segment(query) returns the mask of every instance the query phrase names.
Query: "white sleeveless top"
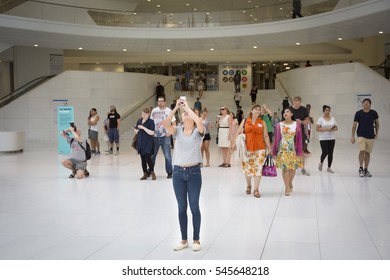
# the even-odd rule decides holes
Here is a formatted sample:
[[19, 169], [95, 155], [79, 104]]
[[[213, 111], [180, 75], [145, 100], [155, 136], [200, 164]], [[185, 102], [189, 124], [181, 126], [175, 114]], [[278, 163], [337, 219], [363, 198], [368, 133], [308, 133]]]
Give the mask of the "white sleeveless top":
[[[97, 131], [98, 133], [98, 125], [96, 124], [97, 125], [92, 125], [90, 126], [90, 130]], [[91, 117], [90, 121], [93, 122], [94, 122], [96, 117], [98, 116], [96, 115], [92, 117]]]

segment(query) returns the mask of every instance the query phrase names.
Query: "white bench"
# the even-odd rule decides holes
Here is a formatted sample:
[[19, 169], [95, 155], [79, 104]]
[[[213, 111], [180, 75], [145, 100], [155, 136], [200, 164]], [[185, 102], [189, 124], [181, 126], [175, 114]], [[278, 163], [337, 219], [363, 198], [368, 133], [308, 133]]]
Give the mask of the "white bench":
[[23, 131], [0, 131], [0, 153], [13, 152], [22, 152], [24, 148], [25, 138], [25, 132]]

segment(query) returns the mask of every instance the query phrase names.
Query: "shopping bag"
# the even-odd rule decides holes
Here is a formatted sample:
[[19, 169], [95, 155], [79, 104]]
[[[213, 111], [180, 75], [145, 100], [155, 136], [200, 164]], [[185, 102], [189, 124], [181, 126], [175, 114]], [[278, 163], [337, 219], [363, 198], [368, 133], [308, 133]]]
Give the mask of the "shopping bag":
[[263, 176], [271, 177], [275, 177], [277, 176], [277, 172], [276, 167], [274, 163], [273, 159], [271, 155], [267, 155], [267, 157], [263, 166], [262, 175]]
[[137, 150], [137, 143], [138, 135], [136, 134], [133, 139], [132, 142], [131, 146], [136, 150]]

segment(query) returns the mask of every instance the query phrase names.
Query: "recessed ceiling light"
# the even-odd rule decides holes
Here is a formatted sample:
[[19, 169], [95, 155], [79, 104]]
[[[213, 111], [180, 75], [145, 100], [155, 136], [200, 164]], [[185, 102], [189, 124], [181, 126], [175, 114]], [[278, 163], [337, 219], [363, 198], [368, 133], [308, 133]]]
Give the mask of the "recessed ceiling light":
[[193, 11], [197, 11], [196, 7], [195, 9], [194, 7]]
[[38, 44], [34, 44], [34, 47], [38, 47]]
[[168, 48], [166, 51], [169, 52], [172, 50]]
[[190, 6], [191, 5], [187, 3], [186, 6]]
[[299, 41], [298, 43], [297, 41], [296, 45], [300, 45]]
[[137, 15], [137, 13], [135, 12], [133, 12], [133, 15]]
[[207, 15], [210, 15], [210, 12], [206, 12]]
[[337, 39], [340, 41], [343, 39], [340, 37]]
[[83, 48], [81, 47], [77, 48], [80, 50], [83, 50]]
[[241, 12], [246, 13], [246, 11], [244, 10]]
[[254, 50], [255, 49], [259, 48], [257, 46], [253, 46]]
[[379, 34], [383, 34], [384, 32], [383, 31], [379, 31]]
[[157, 4], [157, 7], [161, 7], [161, 5], [159, 4]]
[[125, 52], [128, 50], [125, 48], [122, 50]]
[[210, 51], [214, 51], [214, 48], [210, 48]]

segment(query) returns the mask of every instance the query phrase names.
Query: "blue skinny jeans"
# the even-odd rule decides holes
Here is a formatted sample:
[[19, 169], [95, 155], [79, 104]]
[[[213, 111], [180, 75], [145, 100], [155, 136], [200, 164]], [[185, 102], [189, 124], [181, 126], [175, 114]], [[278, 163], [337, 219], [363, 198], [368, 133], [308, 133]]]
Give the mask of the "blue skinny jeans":
[[199, 165], [188, 167], [181, 167], [175, 165], [173, 169], [173, 186], [178, 205], [178, 215], [181, 233], [182, 240], [188, 240], [187, 230], [188, 222], [187, 209], [188, 201], [192, 213], [193, 235], [193, 240], [199, 240], [200, 227], [201, 223], [201, 215], [199, 205], [200, 193], [202, 182], [200, 163]]

